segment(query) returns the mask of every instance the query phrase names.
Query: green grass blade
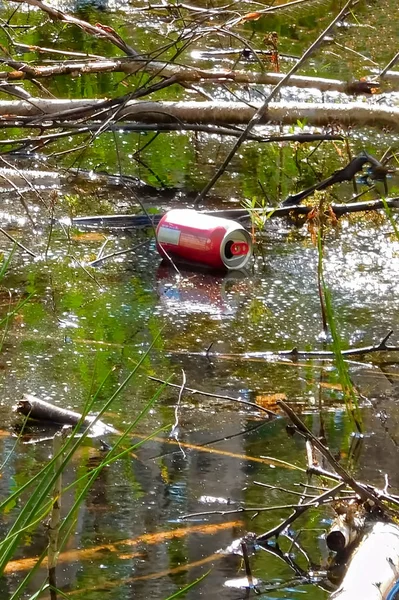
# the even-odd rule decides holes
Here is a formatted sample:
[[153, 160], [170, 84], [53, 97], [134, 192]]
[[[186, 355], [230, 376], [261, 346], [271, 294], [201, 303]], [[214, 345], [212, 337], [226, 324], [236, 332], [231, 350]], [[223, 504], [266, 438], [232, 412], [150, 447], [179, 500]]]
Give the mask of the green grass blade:
[[395, 220], [394, 220], [392, 212], [386, 201], [385, 197], [381, 197], [382, 203], [383, 201], [384, 208], [386, 215], [387, 216], [394, 231], [396, 239], [399, 241], [399, 229]]
[[168, 600], [173, 600], [180, 597], [184, 594], [189, 590], [200, 583], [200, 582], [208, 576], [211, 571], [209, 569], [209, 571], [177, 592], [165, 599]]
[[352, 421], [358, 431], [362, 432], [362, 421], [356, 393], [349, 375], [347, 364], [342, 355], [342, 350], [341, 339], [337, 329], [335, 317], [331, 295], [324, 278], [323, 267], [323, 257], [322, 238], [319, 230], [318, 239], [319, 265], [320, 273], [320, 278], [325, 306], [325, 315], [332, 339], [332, 347], [335, 357], [335, 361], [341, 386], [343, 391], [344, 399], [348, 414]]

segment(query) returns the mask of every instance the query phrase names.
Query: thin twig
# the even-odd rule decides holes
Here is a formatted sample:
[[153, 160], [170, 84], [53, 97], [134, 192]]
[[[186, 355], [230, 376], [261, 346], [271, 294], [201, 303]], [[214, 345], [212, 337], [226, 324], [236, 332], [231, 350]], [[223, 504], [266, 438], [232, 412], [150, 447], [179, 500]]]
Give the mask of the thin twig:
[[291, 69], [280, 81], [273, 89], [262, 105], [257, 111], [248, 124], [246, 128], [229, 153], [217, 171], [195, 200], [195, 205], [199, 204], [225, 171], [227, 167], [241, 146], [246, 140], [249, 134], [255, 126], [259, 123], [266, 113], [269, 104], [273, 98], [277, 95], [280, 90], [292, 76], [304, 63], [309, 57], [344, 14], [355, 0], [348, 0], [344, 6], [338, 14], [310, 47], [305, 52], [299, 60]]
[[[175, 421], [172, 427], [169, 437], [173, 438], [179, 443], [178, 435], [179, 417], [179, 411], [183, 394], [185, 388], [186, 382], [186, 375], [184, 369], [182, 369], [182, 383], [180, 387], [177, 403], [176, 402], [174, 414], [175, 416]], [[186, 454], [181, 446], [180, 448], [184, 458], [186, 458]]]
[[[335, 497], [340, 489], [345, 486], [345, 483], [340, 483], [336, 487], [304, 504], [291, 504], [271, 506], [253, 507], [245, 507], [241, 506], [237, 508], [229, 510], [213, 510], [187, 514], [181, 516], [180, 518], [185, 519], [214, 515], [220, 515], [224, 516], [234, 514], [253, 512], [267, 512], [283, 510], [294, 509], [296, 517], [295, 518], [310, 508], [317, 507], [323, 504], [331, 502]], [[256, 539], [260, 540], [264, 536], [260, 536]], [[286, 528], [285, 525], [282, 530]], [[301, 510], [303, 508], [306, 510]]]
[[0, 228], [0, 232], [16, 245], [29, 255], [35, 258], [37, 257], [37, 255], [15, 239], [15, 238], [6, 231], [1, 227]]
[[129, 253], [134, 252], [140, 248], [144, 246], [149, 244], [150, 240], [151, 239], [147, 239], [131, 248], [114, 252], [107, 255], [102, 256], [88, 263], [88, 266], [97, 266], [104, 261], [113, 258], [117, 256], [125, 255]]
[[[306, 494], [303, 492], [299, 492], [281, 487], [279, 486], [272, 485], [257, 481], [253, 481], [253, 484], [256, 485], [270, 489], [274, 491], [282, 491], [282, 492], [290, 494], [308, 498], [314, 498], [317, 496], [314, 494]], [[308, 484], [304, 484], [305, 488]]]
[[257, 537], [257, 542], [264, 542], [272, 537], [276, 537], [282, 533], [285, 529], [301, 515], [309, 509], [313, 507], [318, 506], [329, 499], [334, 499], [338, 492], [339, 492], [346, 486], [345, 482], [340, 482], [339, 484], [330, 490], [324, 492], [319, 496], [306, 503], [298, 505], [294, 508], [294, 512], [286, 519], [284, 521], [267, 532]]
[[379, 75], [379, 79], [383, 79], [388, 71], [394, 66], [399, 59], [399, 51], [391, 60], [382, 70]]
[[314, 445], [327, 460], [331, 466], [342, 479], [343, 483], [352, 488], [359, 496], [363, 501], [370, 500], [378, 506], [382, 510], [386, 512], [393, 512], [385, 506], [377, 495], [373, 491], [358, 483], [334, 457], [328, 448], [315, 436], [313, 434], [296, 414], [284, 401], [278, 401], [277, 403], [285, 412], [300, 433]]
[[[266, 413], [270, 417], [278, 417], [277, 413], [274, 412], [255, 403], [238, 398], [233, 397], [225, 395], [217, 394], [206, 392], [202, 390], [185, 387], [185, 390], [189, 392], [194, 395], [197, 394], [212, 398], [226, 400], [239, 403], [244, 405], [249, 406], [259, 411]], [[180, 388], [181, 386], [177, 385], [156, 377], [152, 376], [147, 377], [152, 380], [160, 383], [165, 384], [171, 387]]]

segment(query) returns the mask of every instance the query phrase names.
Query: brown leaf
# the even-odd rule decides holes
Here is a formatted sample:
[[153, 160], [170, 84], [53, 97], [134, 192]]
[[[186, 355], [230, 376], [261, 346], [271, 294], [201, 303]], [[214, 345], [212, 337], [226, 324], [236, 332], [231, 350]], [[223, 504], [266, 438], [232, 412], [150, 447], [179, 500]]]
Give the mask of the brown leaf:
[[258, 12], [252, 12], [243, 16], [238, 22], [239, 23], [241, 23], [252, 20], [258, 20], [262, 15], [262, 13]]
[[100, 242], [105, 240], [103, 239], [105, 239], [103, 234], [98, 232], [86, 232], [84, 233], [78, 233], [71, 236], [71, 238], [75, 241]]

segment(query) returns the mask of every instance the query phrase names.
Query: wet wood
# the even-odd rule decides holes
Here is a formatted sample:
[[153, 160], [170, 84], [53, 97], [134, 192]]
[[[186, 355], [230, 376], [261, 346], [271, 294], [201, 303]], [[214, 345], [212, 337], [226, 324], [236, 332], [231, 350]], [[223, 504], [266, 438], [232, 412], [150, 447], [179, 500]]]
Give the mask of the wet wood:
[[358, 540], [361, 534], [363, 521], [360, 521], [356, 523], [348, 522], [346, 515], [338, 515], [334, 521], [326, 538], [326, 542], [329, 549], [335, 552], [341, 552], [350, 546]]
[[[153, 73], [161, 77], [174, 78], [174, 82], [189, 83], [211, 82], [216, 83], [222, 83], [229, 82], [238, 84], [275, 85], [283, 79], [286, 74], [273, 72], [255, 72], [247, 70], [214, 69], [210, 70], [190, 66], [178, 65], [160, 61], [153, 61], [143, 58], [101, 58], [93, 60], [65, 61], [50, 65], [27, 65], [23, 62], [7, 59], [2, 61], [14, 70], [12, 71], [0, 71], [0, 80], [7, 81], [16, 81], [37, 78], [50, 78], [61, 75], [76, 77], [86, 74], [109, 73], [119, 73], [132, 74], [142, 71]], [[287, 86], [337, 92], [351, 94], [368, 94], [379, 86], [377, 81], [354, 81], [350, 82], [328, 78], [293, 75], [283, 86]]]
[[[164, 123], [180, 121], [184, 123], [207, 124], [222, 124], [247, 125], [262, 106], [260, 102], [252, 102], [250, 106], [240, 102], [205, 101], [201, 102], [191, 101], [172, 102], [166, 101], [155, 102], [134, 100], [127, 102], [123, 99], [111, 101], [104, 101], [97, 99], [52, 99], [32, 98], [29, 102], [20, 100], [0, 102], [0, 113], [4, 116], [0, 119], [0, 123], [10, 121], [11, 117], [38, 117], [33, 124], [37, 126], [50, 118], [55, 119], [76, 118], [89, 115], [101, 109], [101, 120], [111, 116], [119, 105], [118, 118], [121, 120], [148, 123]], [[304, 120], [311, 126], [330, 126], [335, 123], [345, 126], [365, 126], [388, 127], [399, 130], [399, 108], [395, 106], [384, 106], [362, 102], [352, 102], [347, 104], [302, 102], [270, 102], [266, 111], [258, 123], [279, 123], [291, 125]]]
[[352, 600], [356, 599], [369, 600], [387, 600], [398, 578], [399, 570], [399, 526], [393, 523], [382, 522], [378, 521], [369, 525], [367, 530], [360, 544], [353, 553], [350, 559], [344, 579], [338, 589], [330, 596], [330, 600]]
[[[83, 427], [88, 427], [92, 425], [95, 416], [87, 416], [82, 419], [82, 414], [57, 406], [51, 404], [33, 395], [25, 393], [21, 401], [20, 399], [15, 407], [15, 411], [26, 416], [30, 419], [44, 423], [75, 426], [80, 422]], [[96, 425], [103, 429], [104, 433], [117, 433], [117, 430], [107, 425], [101, 421], [97, 421]]]
[[[37, 397], [30, 394], [24, 394], [23, 398], [17, 404], [15, 408], [16, 412], [23, 414], [33, 420], [50, 423], [58, 424], [77, 425], [82, 418], [82, 415], [76, 412], [53, 405]], [[88, 427], [92, 422], [94, 417], [88, 416], [82, 420], [82, 425]]]

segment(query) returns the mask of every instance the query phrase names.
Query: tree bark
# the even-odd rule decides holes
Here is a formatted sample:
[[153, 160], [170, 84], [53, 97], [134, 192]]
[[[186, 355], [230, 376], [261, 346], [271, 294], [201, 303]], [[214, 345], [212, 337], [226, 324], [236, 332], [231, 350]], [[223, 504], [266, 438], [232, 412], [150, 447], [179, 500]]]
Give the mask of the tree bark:
[[[96, 99], [49, 99], [33, 98], [28, 101], [21, 100], [0, 102], [0, 122], [9, 122], [11, 118], [24, 117], [37, 118], [31, 125], [39, 126], [42, 121], [48, 125], [49, 120], [70, 120], [79, 116], [79, 111], [86, 112], [104, 109], [101, 113], [101, 119], [111, 118], [117, 109], [117, 120], [136, 121], [148, 123], [181, 121], [186, 123], [247, 125], [261, 104], [255, 101], [251, 106], [238, 102], [229, 102], [207, 101], [167, 102], [129, 101], [119, 107], [116, 100], [112, 108], [104, 105], [104, 101]], [[326, 103], [272, 102], [260, 123], [270, 123], [295, 124], [300, 121], [312, 126], [365, 126], [388, 127], [395, 130], [399, 130], [399, 108], [375, 105], [358, 102], [343, 104]]]
[[[24, 415], [33, 420], [43, 423], [59, 424], [76, 426], [80, 422], [83, 427], [90, 427], [96, 416], [86, 416], [83, 420], [81, 414], [58, 406], [53, 405], [35, 396], [26, 393], [20, 401], [19, 400], [14, 410], [19, 413]], [[99, 420], [95, 425], [105, 433], [118, 433], [117, 430]]]
[[[275, 85], [283, 79], [286, 74], [271, 72], [257, 72], [245, 70], [212, 69], [205, 69], [146, 59], [128, 58], [123, 57], [119, 58], [107, 58], [92, 60], [74, 60], [64, 61], [51, 65], [34, 65], [7, 59], [2, 59], [3, 63], [11, 67], [13, 71], [0, 71], [0, 79], [4, 81], [16, 81], [34, 78], [47, 78], [62, 75], [77, 77], [85, 74], [118, 72], [126, 74], [132, 74], [143, 71], [165, 78], [175, 77], [177, 82], [182, 83], [227, 82], [242, 84], [252, 84]], [[335, 79], [293, 75], [284, 86], [306, 88], [314, 88], [320, 91], [335, 91], [350, 94], [359, 94], [370, 93], [371, 87], [378, 88], [378, 82], [354, 81], [348, 82]]]

